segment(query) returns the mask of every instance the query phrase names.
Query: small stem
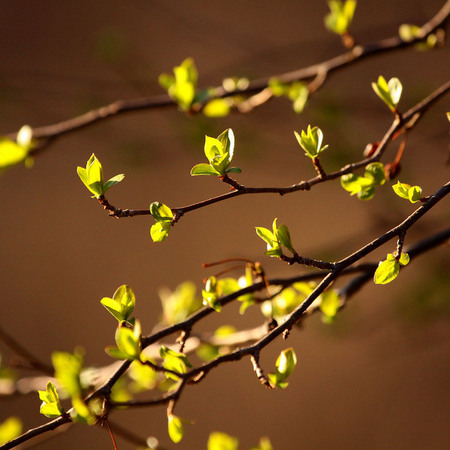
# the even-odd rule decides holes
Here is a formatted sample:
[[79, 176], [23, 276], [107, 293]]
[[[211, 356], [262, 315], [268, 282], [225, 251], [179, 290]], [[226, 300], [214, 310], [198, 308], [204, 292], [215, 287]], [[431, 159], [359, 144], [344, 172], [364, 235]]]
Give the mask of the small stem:
[[404, 243], [404, 241], [406, 234], [406, 230], [402, 230], [399, 234], [397, 242], [396, 256], [395, 256], [397, 261], [399, 260], [401, 256]]
[[318, 174], [320, 179], [323, 180], [326, 178], [326, 175], [323, 169], [319, 160], [319, 157], [316, 157], [311, 159], [315, 168]]
[[335, 263], [326, 262], [319, 260], [312, 259], [300, 256], [296, 253], [294, 256], [290, 257], [286, 255], [281, 255], [280, 258], [283, 261], [288, 262], [290, 265], [295, 263], [303, 265], [315, 267], [322, 270], [333, 270], [335, 267]]
[[255, 353], [250, 356], [254, 371], [261, 384], [269, 388], [272, 388], [269, 381], [266, 376], [265, 376], [261, 367], [259, 363], [259, 353], [257, 350]]

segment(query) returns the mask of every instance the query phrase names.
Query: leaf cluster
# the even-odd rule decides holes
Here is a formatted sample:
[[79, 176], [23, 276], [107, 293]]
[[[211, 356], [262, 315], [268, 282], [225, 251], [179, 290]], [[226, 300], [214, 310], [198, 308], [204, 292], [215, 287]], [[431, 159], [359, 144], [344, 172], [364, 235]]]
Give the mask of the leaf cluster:
[[304, 150], [306, 155], [312, 159], [314, 159], [318, 157], [320, 153], [327, 149], [329, 145], [322, 146], [323, 137], [323, 133], [320, 128], [316, 127], [316, 126], [312, 128], [308, 125], [306, 133], [303, 129], [299, 135], [295, 130], [294, 132], [295, 136], [299, 144]]
[[185, 111], [189, 111], [195, 100], [196, 89], [198, 80], [198, 71], [192, 58], [186, 58], [180, 65], [173, 68], [173, 74], [161, 74], [159, 77], [159, 83], [168, 93], [171, 98], [177, 103], [181, 110]]
[[386, 180], [384, 167], [382, 163], [376, 162], [366, 165], [364, 176], [360, 176], [352, 173], [341, 176], [341, 186], [352, 195], [357, 195], [358, 198], [362, 200], [368, 200], [374, 197], [375, 191], [375, 187], [384, 184]]
[[287, 98], [292, 101], [292, 106], [294, 111], [299, 114], [303, 111], [306, 105], [309, 95], [309, 90], [307, 84], [303, 82], [297, 81], [290, 83], [285, 83], [274, 77], [269, 80], [268, 85], [272, 93], [275, 97], [279, 97], [283, 96]]
[[357, 2], [356, 0], [347, 0], [344, 2], [340, 0], [331, 0], [327, 2], [330, 9], [330, 14], [326, 15], [324, 20], [325, 26], [328, 30], [337, 34], [342, 35], [348, 33], [349, 28], [353, 20], [354, 14], [356, 8]]
[[103, 177], [103, 169], [101, 163], [93, 153], [87, 162], [86, 167], [87, 168], [77, 167], [77, 172], [79, 177], [88, 190], [93, 194], [93, 198], [98, 198], [103, 197], [107, 190], [124, 179], [124, 175], [122, 174], [117, 175], [110, 179], [105, 184]]
[[229, 167], [231, 163], [234, 154], [235, 140], [234, 134], [231, 127], [220, 134], [216, 139], [208, 136], [205, 137], [204, 153], [210, 164], [201, 163], [194, 166], [190, 172], [192, 176], [205, 175], [212, 175], [222, 177], [229, 173], [240, 173], [241, 169], [237, 167]]
[[272, 231], [266, 228], [262, 227], [255, 227], [257, 235], [267, 244], [267, 250], [265, 254], [272, 257], [282, 257], [283, 252], [281, 247], [284, 247], [290, 251], [294, 254], [296, 253], [293, 247], [291, 239], [289, 230], [287, 226], [282, 224], [277, 228], [277, 218], [275, 218], [272, 227]]
[[399, 182], [398, 180], [397, 184], [393, 185], [392, 187], [395, 193], [400, 197], [408, 200], [412, 203], [415, 203], [422, 200], [422, 188], [418, 186], [411, 186], [408, 184]]

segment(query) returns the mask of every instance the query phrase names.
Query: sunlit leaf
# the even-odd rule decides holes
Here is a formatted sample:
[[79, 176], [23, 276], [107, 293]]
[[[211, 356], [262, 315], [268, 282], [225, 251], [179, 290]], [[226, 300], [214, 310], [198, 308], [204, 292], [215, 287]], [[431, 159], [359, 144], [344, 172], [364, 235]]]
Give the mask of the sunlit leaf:
[[12, 416], [0, 423], [0, 446], [11, 440], [19, 436], [22, 432], [22, 421], [18, 417]]
[[347, 0], [344, 2], [340, 0], [329, 0], [328, 3], [331, 12], [325, 17], [324, 21], [325, 25], [328, 30], [340, 35], [347, 33], [350, 26], [352, 22], [357, 2], [356, 0]]
[[384, 77], [380, 75], [376, 83], [372, 82], [372, 87], [375, 92], [386, 104], [392, 111], [396, 111], [398, 103], [399, 103], [402, 91], [402, 84], [398, 78], [392, 78], [387, 82]]
[[40, 413], [47, 417], [52, 418], [60, 416], [64, 411], [60, 403], [59, 396], [56, 389], [55, 385], [49, 380], [45, 391], [38, 390], [39, 397], [42, 402], [40, 409]]
[[168, 416], [168, 432], [171, 439], [174, 443], [176, 443], [180, 442], [183, 437], [184, 433], [184, 431], [182, 421], [180, 418], [172, 414], [171, 414], [169, 415]]
[[239, 441], [238, 438], [233, 437], [225, 433], [221, 432], [211, 432], [209, 436], [207, 446], [207, 450], [238, 450]]
[[294, 134], [299, 144], [304, 150], [306, 155], [311, 158], [315, 158], [322, 152], [328, 148], [328, 144], [322, 147], [323, 135], [322, 131], [317, 127], [312, 127], [308, 125], [307, 131], [302, 130], [300, 135], [294, 131]]

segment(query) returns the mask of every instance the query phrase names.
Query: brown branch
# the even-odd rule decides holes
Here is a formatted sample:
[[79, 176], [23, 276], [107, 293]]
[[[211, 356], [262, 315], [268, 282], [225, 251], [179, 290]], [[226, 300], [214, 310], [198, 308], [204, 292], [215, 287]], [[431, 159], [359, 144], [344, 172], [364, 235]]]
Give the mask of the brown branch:
[[54, 371], [53, 367], [49, 365], [42, 362], [27, 349], [24, 347], [15, 339], [0, 327], [0, 340], [28, 363], [29, 367], [20, 367], [23, 368], [30, 368], [51, 376], [53, 375]]
[[[450, 14], [450, 1], [448, 0], [434, 17], [422, 26], [417, 37], [407, 42], [402, 40], [399, 36], [384, 39], [372, 44], [354, 46], [351, 50], [321, 63], [294, 71], [274, 76], [283, 83], [324, 77], [339, 69], [355, 63], [371, 56], [411, 46], [424, 40], [439, 27], [443, 26]], [[177, 106], [167, 94], [149, 97], [116, 101], [108, 105], [90, 111], [82, 115], [51, 125], [33, 128], [33, 137], [42, 142], [31, 153], [35, 154], [45, 148], [58, 137], [78, 130], [113, 117], [130, 112], [144, 110], [156, 109]], [[271, 76], [257, 80], [251, 81], [245, 89], [238, 89], [230, 92], [222, 87], [217, 87], [211, 90], [214, 94], [207, 97], [194, 109], [199, 110], [210, 100], [214, 98], [223, 98], [238, 95], [247, 95], [257, 93], [267, 88]], [[15, 140], [18, 132], [9, 133], [8, 137]]]
[[[450, 192], [450, 182], [441, 188], [413, 213], [398, 225], [347, 257], [335, 263], [334, 269], [326, 274], [311, 294], [289, 315], [283, 323], [277, 326], [252, 345], [230, 352], [200, 366], [192, 369], [182, 376], [182, 383], [192, 380], [196, 381], [199, 377], [203, 378], [210, 370], [226, 362], [237, 361], [246, 356], [255, 357], [265, 347], [280, 335], [284, 334], [292, 328], [302, 317], [322, 292], [352, 265], [393, 238], [405, 232]], [[196, 322], [202, 319], [205, 315], [214, 311], [210, 308], [205, 308], [184, 321], [183, 323], [174, 325], [155, 334], [173, 334], [180, 326], [182, 330], [187, 322], [190, 328]], [[146, 401], [116, 402], [113, 406], [151, 406], [178, 399], [179, 393], [177, 390], [175, 399], [170, 396], [164, 396], [160, 398]], [[432, 247], [449, 238], [450, 230], [446, 230], [424, 242], [420, 242], [417, 247], [422, 253], [428, 246]], [[221, 299], [221, 304], [225, 305], [236, 298], [249, 292], [249, 287]], [[143, 348], [159, 340], [153, 335], [143, 339]], [[366, 280], [370, 271], [374, 269], [374, 264], [364, 266], [365, 273], [363, 274]], [[264, 287], [262, 282], [250, 287]]]
[[[391, 141], [399, 136], [404, 129], [410, 129], [417, 124], [418, 120], [431, 105], [439, 100], [450, 91], [450, 81], [448, 81], [433, 92], [405, 113], [402, 118], [396, 117], [378, 145], [375, 151], [369, 156], [359, 161], [346, 165], [337, 171], [326, 174], [322, 172], [322, 174], [308, 180], [285, 187], [247, 187], [230, 178], [228, 175], [221, 177], [222, 181], [232, 186], [233, 190], [229, 192], [201, 201], [182, 207], [171, 208], [172, 212], [174, 216], [173, 223], [177, 223], [183, 215], [189, 212], [206, 207], [219, 202], [228, 200], [238, 196], [250, 194], [266, 194], [270, 193], [284, 195], [295, 192], [310, 190], [314, 185], [339, 178], [343, 175], [353, 172], [373, 162], [379, 161], [384, 152]], [[109, 202], [105, 197], [100, 197], [99, 201], [105, 208], [110, 211], [110, 216], [119, 218], [124, 217], [132, 217], [138, 215], [150, 215], [149, 209], [141, 210], [136, 210], [120, 209], [113, 206]]]

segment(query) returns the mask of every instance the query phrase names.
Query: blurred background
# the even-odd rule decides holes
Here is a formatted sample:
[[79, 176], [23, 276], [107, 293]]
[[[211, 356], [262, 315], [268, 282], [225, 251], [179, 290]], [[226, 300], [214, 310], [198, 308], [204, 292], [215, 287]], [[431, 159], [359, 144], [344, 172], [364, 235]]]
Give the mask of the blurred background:
[[[328, 172], [360, 158], [366, 143], [381, 140], [393, 117], [369, 86], [380, 74], [401, 79], [404, 89], [400, 109], [405, 111], [449, 79], [449, 45], [429, 53], [409, 49], [371, 58], [331, 75], [300, 116], [295, 114], [288, 99], [276, 99], [246, 115], [234, 114], [224, 118], [187, 117], [174, 108], [126, 114], [62, 137], [36, 158], [33, 169], [17, 166], [0, 177], [1, 206], [0, 233], [1, 327], [47, 363], [53, 350], [71, 351], [78, 346], [84, 347], [86, 365], [102, 366], [111, 362], [103, 348], [114, 343], [115, 321], [98, 302], [104, 296], [110, 297], [121, 283], [130, 285], [138, 298], [135, 313], [147, 335], [162, 317], [158, 290], [192, 280], [201, 292], [201, 278], [213, 274], [201, 268], [201, 263], [239, 256], [260, 261], [269, 276], [293, 276], [306, 270], [264, 256], [264, 245], [254, 232], [254, 226], [270, 227], [275, 216], [289, 226], [295, 247], [302, 256], [332, 260], [341, 259], [403, 220], [417, 207], [394, 196], [389, 186], [378, 188], [374, 199], [364, 203], [346, 193], [337, 181], [316, 186], [309, 192], [283, 196], [244, 196], [186, 214], [163, 244], [153, 244], [148, 233], [154, 219], [148, 216], [113, 221], [92, 198], [75, 174], [94, 151], [103, 165], [106, 179], [123, 172], [126, 180], [109, 192], [108, 199], [118, 208], [145, 209], [155, 200], [177, 208], [227, 191], [214, 177], [190, 177], [191, 166], [203, 161], [204, 135], [216, 136], [230, 126], [236, 135], [235, 163], [243, 172], [235, 178], [246, 186], [286, 186], [316, 175], [292, 135], [311, 124], [320, 126], [330, 147], [321, 159]], [[278, 353], [287, 346], [294, 346], [299, 362], [286, 391], [264, 389], [257, 380], [248, 359], [213, 370], [201, 384], [187, 388], [176, 408], [176, 414], [193, 421], [180, 445], [173, 444], [168, 437], [165, 408], [150, 408], [114, 412], [110, 418], [141, 436], [157, 436], [163, 448], [205, 449], [209, 431], [221, 431], [239, 437], [242, 450], [257, 444], [260, 436], [269, 436], [275, 449], [445, 449], [449, 441], [449, 249], [442, 247], [416, 260], [389, 286], [368, 285], [354, 297], [332, 326], [323, 324], [318, 314], [306, 320], [302, 329], [293, 331], [287, 343], [278, 340], [264, 351], [260, 360], [266, 373], [272, 370]], [[161, 94], [157, 77], [190, 56], [197, 62], [200, 87], [217, 86], [227, 76], [243, 76], [253, 79], [283, 73], [331, 58], [343, 51], [339, 38], [323, 28], [323, 17], [329, 12], [325, 1], [207, 1], [81, 0], [75, 2], [3, 0], [0, 6], [0, 127], [3, 134], [16, 131], [25, 123], [35, 127], [56, 123], [116, 100]], [[409, 136], [400, 181], [422, 186], [426, 195], [434, 192], [448, 180], [448, 101], [447, 97], [434, 106]], [[420, 25], [435, 15], [445, 1], [431, 0], [359, 1], [352, 30], [358, 44], [396, 35], [402, 22]], [[35, 446], [48, 449], [113, 448], [109, 435], [98, 427], [76, 426], [56, 438]], [[12, 414], [23, 418], [25, 430], [48, 421], [38, 413], [40, 402], [36, 395], [0, 399], [0, 422]], [[264, 321], [257, 305], [241, 317], [235, 304], [201, 322], [195, 331], [212, 331], [224, 323], [241, 329], [256, 326]], [[450, 218], [449, 201], [445, 199], [407, 234], [407, 245], [446, 227]], [[392, 241], [366, 259], [374, 263], [396, 248]], [[383, 163], [393, 160], [397, 145], [390, 146]], [[135, 448], [117, 436], [119, 449]], [[0, 343], [5, 359], [12, 353]]]

